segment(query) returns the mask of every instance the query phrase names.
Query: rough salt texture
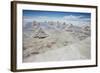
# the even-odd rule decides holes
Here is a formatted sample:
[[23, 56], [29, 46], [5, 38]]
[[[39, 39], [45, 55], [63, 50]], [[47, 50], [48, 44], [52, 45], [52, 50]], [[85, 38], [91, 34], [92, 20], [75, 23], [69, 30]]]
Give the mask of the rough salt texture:
[[60, 61], [73, 60], [77, 60], [90, 59], [91, 57], [90, 53], [91, 49], [90, 49], [91, 44], [90, 41], [91, 43], [90, 25], [78, 26], [71, 24], [65, 24], [65, 22], [63, 26], [61, 23], [62, 26], [60, 27], [56, 26], [58, 25], [54, 23], [54, 25], [52, 22], [52, 26], [50, 23], [38, 23], [34, 26], [33, 27], [34, 23], [29, 23], [30, 27], [28, 26], [29, 27], [24, 27], [23, 32], [24, 30], [23, 35], [23, 62], [36, 62], [53, 61]]

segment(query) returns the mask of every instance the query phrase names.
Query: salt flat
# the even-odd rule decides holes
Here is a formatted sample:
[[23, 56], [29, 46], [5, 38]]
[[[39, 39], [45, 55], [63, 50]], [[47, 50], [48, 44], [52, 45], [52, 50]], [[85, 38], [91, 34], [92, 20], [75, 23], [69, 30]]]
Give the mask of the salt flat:
[[[25, 30], [23, 40], [23, 62], [37, 62], [54, 61], [60, 61], [73, 60], [77, 60], [90, 59], [91, 57], [90, 53], [91, 49], [89, 48], [91, 48], [91, 44], [90, 41], [91, 43], [90, 30], [90, 26], [87, 25], [83, 27], [82, 25], [82, 27], [73, 25], [74, 24], [64, 24], [64, 27], [57, 27], [57, 23], [55, 26], [55, 23], [51, 25], [49, 23], [44, 24], [39, 23], [39, 27], [38, 24], [34, 27], [31, 26], [31, 29]], [[62, 23], [61, 25], [63, 26]]]

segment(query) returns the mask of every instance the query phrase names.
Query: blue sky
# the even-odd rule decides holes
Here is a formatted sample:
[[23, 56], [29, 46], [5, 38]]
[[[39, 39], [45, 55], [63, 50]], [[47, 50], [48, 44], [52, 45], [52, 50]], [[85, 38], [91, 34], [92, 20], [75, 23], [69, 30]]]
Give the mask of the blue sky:
[[35, 17], [42, 16], [55, 17], [56, 18], [70, 15], [79, 16], [81, 15], [82, 16], [85, 18], [90, 18], [91, 16], [91, 14], [90, 13], [86, 13], [72, 12], [64, 12], [50, 11], [43, 11], [29, 10], [23, 10], [23, 16], [30, 16]]
[[88, 24], [91, 20], [91, 13], [87, 13], [73, 12], [65, 12], [51, 11], [46, 11], [32, 10], [23, 10], [23, 16], [25, 21], [31, 21], [35, 20], [42, 21], [47, 21], [45, 20], [49, 21], [53, 21], [51, 20], [55, 21], [53, 20], [58, 21], [67, 21], [74, 22], [72, 21], [76, 22], [77, 20], [77, 24], [79, 22], [88, 22]]

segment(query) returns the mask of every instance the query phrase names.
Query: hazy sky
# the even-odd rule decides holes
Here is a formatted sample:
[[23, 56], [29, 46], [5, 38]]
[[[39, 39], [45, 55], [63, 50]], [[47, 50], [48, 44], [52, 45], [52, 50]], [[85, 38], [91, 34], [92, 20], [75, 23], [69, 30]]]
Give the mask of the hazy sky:
[[86, 22], [90, 23], [91, 21], [91, 13], [87, 13], [73, 12], [65, 12], [51, 11], [44, 11], [30, 10], [23, 10], [23, 15], [24, 21], [29, 22], [34, 21], [32, 20], [45, 21], [63, 21], [74, 22], [78, 22], [76, 23], [81, 22], [83, 22], [88, 23]]

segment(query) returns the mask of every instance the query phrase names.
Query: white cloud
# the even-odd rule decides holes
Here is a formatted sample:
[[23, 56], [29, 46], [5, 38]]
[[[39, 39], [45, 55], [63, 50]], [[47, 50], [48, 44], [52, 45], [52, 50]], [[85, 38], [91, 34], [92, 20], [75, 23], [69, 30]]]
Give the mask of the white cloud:
[[70, 21], [77, 20], [81, 20], [79, 19], [83, 16], [79, 16], [69, 15], [68, 16], [64, 16], [63, 19], [66, 20], [72, 20]]
[[36, 17], [24, 16], [23, 18], [25, 22], [31, 22], [35, 20], [38, 21], [50, 20], [52, 18], [45, 16], [40, 16]]
[[72, 15], [68, 15], [61, 18], [61, 17], [58, 18], [54, 17], [42, 16], [34, 17], [24, 16], [24, 23], [28, 22], [32, 22], [34, 20], [41, 22], [46, 21], [58, 21], [62, 22], [71, 23], [77, 25], [78, 25], [82, 24], [80, 25], [85, 24], [90, 24], [90, 20], [92, 20], [90, 18], [86, 18], [83, 16], [76, 16]]
[[78, 16], [71, 15], [67, 16], [64, 16], [63, 18], [64, 20], [75, 21], [90, 21], [90, 18], [84, 18], [84, 16]]
[[40, 19], [48, 19], [50, 17], [44, 16], [40, 16], [36, 18]]
[[87, 21], [91, 21], [91, 19], [89, 18], [84, 18], [80, 20]]

